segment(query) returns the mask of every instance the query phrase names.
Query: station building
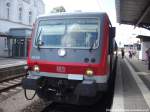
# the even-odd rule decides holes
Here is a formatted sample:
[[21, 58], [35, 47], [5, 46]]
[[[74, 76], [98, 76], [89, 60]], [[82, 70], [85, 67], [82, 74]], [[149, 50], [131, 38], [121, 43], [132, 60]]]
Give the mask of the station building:
[[45, 6], [43, 2], [43, 0], [0, 0], [0, 57], [26, 57], [27, 55], [27, 49], [29, 38], [31, 34], [32, 28], [32, 26], [36, 19], [38, 15], [44, 14], [45, 10]]
[[150, 36], [139, 35], [136, 37], [140, 39], [141, 47], [140, 51], [139, 52], [139, 59], [142, 60], [147, 60], [146, 51], [149, 47], [150, 49]]

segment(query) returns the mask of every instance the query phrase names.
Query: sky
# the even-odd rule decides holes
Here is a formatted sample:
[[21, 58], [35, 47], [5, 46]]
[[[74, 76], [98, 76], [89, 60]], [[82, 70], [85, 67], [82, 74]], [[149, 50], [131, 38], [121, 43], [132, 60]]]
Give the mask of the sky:
[[[43, 0], [45, 4], [45, 13], [48, 14], [49, 14], [51, 10], [55, 7], [60, 6], [64, 6], [64, 8], [65, 8], [67, 12], [72, 12], [81, 10], [83, 12], [106, 12], [104, 11], [108, 12], [111, 18], [110, 17], [111, 21], [115, 24], [116, 23], [115, 14], [115, 0]], [[110, 4], [108, 5], [105, 4]], [[104, 4], [106, 5], [103, 5]]]
[[141, 35], [143, 34], [150, 35], [150, 32], [146, 30], [140, 28], [134, 28], [134, 26], [125, 25], [121, 25], [116, 22], [116, 13], [115, 4], [115, 0], [43, 0], [45, 4], [45, 14], [49, 14], [51, 10], [55, 7], [60, 6], [64, 6], [67, 12], [81, 11], [84, 12], [107, 12], [108, 15], [111, 21], [112, 25], [116, 27], [116, 40], [118, 44], [121, 43], [122, 45], [127, 44], [131, 41], [132, 41], [131, 38], [136, 36], [137, 35]]

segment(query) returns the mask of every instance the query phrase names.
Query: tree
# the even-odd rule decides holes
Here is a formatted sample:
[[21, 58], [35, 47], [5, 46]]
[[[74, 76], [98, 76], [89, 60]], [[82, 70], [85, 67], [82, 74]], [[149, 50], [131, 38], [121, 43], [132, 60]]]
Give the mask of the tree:
[[52, 13], [53, 13], [66, 12], [65, 8], [62, 6], [57, 6], [59, 7], [54, 7], [51, 12]]

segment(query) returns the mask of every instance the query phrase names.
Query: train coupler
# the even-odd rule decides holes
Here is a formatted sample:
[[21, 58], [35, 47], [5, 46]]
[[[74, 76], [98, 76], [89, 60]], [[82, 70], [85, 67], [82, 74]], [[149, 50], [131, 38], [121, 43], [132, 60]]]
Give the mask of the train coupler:
[[38, 84], [40, 77], [41, 76], [29, 76], [25, 78], [22, 80], [22, 87], [25, 89], [33, 90], [37, 90], [39, 88], [39, 84]]

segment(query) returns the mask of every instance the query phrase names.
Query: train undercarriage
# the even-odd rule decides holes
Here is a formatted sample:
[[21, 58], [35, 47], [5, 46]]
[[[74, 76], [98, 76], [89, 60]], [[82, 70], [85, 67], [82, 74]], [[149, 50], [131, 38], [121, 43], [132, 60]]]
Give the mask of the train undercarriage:
[[107, 85], [106, 83], [102, 83], [98, 84], [96, 83], [92, 80], [86, 80], [82, 81], [76, 80], [70, 80], [66, 79], [54, 78], [40, 77], [36, 79], [30, 79], [28, 78], [24, 79], [23, 84], [25, 86], [24, 88], [28, 89], [35, 90], [38, 96], [46, 101], [52, 101], [62, 103], [74, 104], [81, 105], [90, 105], [96, 102], [100, 99], [107, 89]]

